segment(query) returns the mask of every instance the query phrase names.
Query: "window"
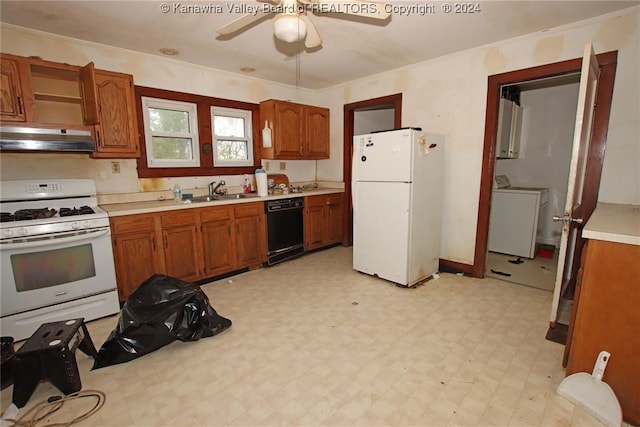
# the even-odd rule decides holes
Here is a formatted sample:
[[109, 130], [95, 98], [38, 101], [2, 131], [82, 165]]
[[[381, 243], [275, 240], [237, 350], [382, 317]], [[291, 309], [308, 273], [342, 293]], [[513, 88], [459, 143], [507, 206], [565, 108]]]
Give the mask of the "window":
[[197, 104], [146, 97], [142, 97], [147, 163], [149, 168], [172, 167], [200, 167], [197, 116]]
[[259, 118], [260, 108], [259, 104], [167, 90], [135, 85], [136, 107], [141, 140], [140, 149], [141, 155], [137, 160], [137, 173], [139, 178], [147, 178], [236, 175], [253, 174], [261, 162], [261, 136]]
[[236, 109], [219, 107], [211, 107], [212, 123], [213, 121], [212, 131], [214, 166], [253, 166], [253, 160], [252, 116], [251, 111]]

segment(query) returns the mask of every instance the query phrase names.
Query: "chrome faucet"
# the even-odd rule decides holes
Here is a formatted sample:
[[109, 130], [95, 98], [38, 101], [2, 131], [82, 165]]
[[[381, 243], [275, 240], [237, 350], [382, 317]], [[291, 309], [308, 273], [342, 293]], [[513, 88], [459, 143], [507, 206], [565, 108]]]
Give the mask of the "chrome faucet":
[[226, 184], [224, 180], [222, 180], [216, 184], [216, 181], [211, 182], [209, 185], [209, 195], [217, 195], [215, 194], [223, 195], [227, 194], [227, 190], [225, 189], [219, 189]]

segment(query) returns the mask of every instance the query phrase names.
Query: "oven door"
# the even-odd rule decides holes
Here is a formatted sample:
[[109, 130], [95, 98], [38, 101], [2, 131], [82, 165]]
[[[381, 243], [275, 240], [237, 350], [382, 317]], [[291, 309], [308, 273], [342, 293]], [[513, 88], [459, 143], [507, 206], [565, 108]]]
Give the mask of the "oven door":
[[49, 306], [116, 289], [115, 272], [109, 227], [43, 236], [37, 236], [0, 242], [1, 268], [1, 317]]

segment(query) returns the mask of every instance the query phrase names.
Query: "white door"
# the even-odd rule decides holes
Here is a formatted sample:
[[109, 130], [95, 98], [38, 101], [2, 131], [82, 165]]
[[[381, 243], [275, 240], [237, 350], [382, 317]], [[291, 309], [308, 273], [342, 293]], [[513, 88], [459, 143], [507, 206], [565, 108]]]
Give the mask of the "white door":
[[403, 182], [411, 182], [411, 175], [413, 146], [412, 141], [413, 132], [407, 129], [372, 134], [355, 136], [354, 141], [353, 179], [357, 181]]
[[410, 189], [411, 185], [407, 183], [392, 183], [358, 182], [354, 185], [353, 254], [353, 269], [401, 284], [406, 284], [408, 263], [408, 256]]
[[554, 220], [563, 220], [563, 226], [559, 250], [558, 264], [550, 317], [552, 324], [556, 322], [558, 315], [559, 301], [569, 281], [572, 270], [574, 259], [575, 243], [580, 238], [581, 227], [577, 227], [582, 223], [581, 212], [581, 203], [588, 149], [591, 137], [593, 113], [599, 73], [599, 66], [591, 44], [587, 44], [585, 49], [583, 57], [572, 151], [570, 163], [566, 203], [563, 215], [554, 216]]

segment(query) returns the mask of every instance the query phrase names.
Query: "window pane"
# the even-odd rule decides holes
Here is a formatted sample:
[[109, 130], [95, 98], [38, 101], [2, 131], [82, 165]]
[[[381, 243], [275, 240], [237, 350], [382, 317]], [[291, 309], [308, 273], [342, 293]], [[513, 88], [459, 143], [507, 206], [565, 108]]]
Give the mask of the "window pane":
[[155, 132], [173, 132], [188, 133], [190, 132], [189, 123], [189, 113], [186, 111], [180, 111], [155, 108], [149, 108], [149, 122], [151, 130]]
[[192, 140], [189, 138], [155, 137], [152, 137], [153, 151], [153, 158], [167, 160], [189, 160], [193, 159]]
[[247, 160], [248, 158], [247, 141], [242, 141], [217, 140], [217, 158], [223, 160]]
[[220, 116], [216, 115], [214, 118], [214, 135], [221, 137], [245, 137], [245, 122], [244, 118], [230, 117]]

